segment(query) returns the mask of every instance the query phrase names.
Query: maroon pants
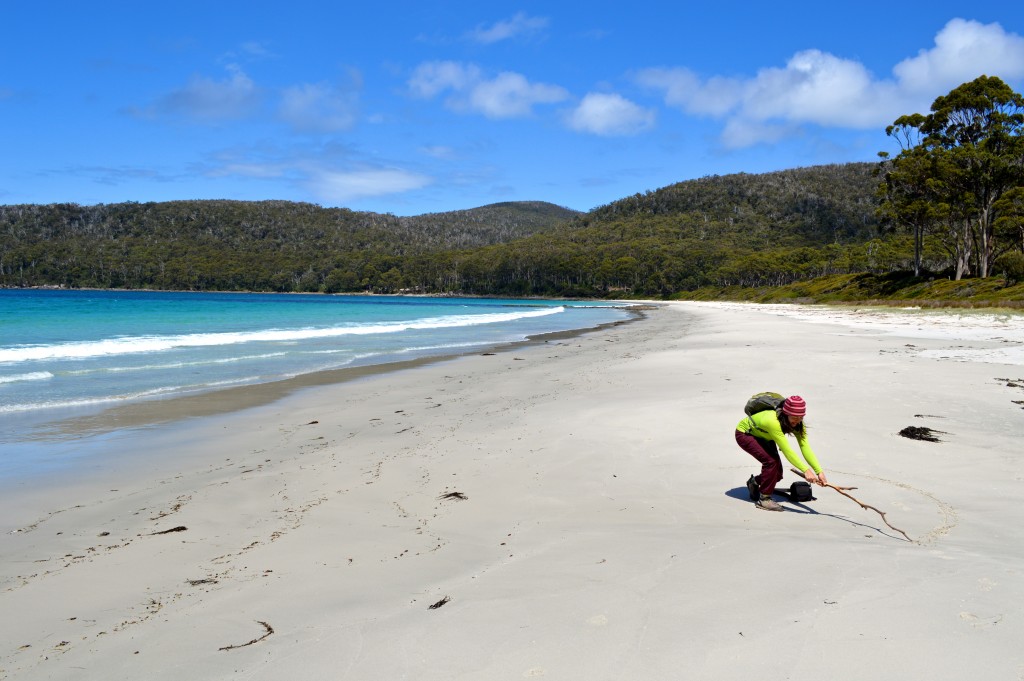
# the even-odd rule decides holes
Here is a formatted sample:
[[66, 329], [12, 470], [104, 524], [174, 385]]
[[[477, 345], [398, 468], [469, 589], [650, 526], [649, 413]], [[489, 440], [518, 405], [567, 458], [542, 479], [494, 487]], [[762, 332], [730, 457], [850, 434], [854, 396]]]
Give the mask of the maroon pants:
[[777, 484], [783, 477], [783, 469], [781, 459], [775, 442], [759, 438], [736, 429], [735, 436], [736, 441], [741, 448], [755, 458], [763, 466], [760, 475], [754, 477], [762, 494], [770, 496], [774, 491]]

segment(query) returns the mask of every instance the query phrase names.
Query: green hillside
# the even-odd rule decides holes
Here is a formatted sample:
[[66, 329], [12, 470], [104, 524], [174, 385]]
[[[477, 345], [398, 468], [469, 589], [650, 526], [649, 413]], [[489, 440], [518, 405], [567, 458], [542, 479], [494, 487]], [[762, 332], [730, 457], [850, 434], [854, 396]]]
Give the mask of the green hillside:
[[877, 228], [875, 190], [879, 181], [875, 175], [876, 164], [861, 163], [841, 165], [827, 165], [760, 174], [741, 174], [708, 177], [676, 184], [644, 194], [637, 194], [591, 211], [581, 222], [596, 225], [630, 222], [657, 223], [658, 218], [668, 218], [680, 237], [706, 238], [713, 233], [719, 236], [740, 235], [753, 247], [797, 245], [822, 245], [862, 240], [876, 236]]
[[[420, 254], [485, 246], [546, 231], [579, 213], [543, 202], [507, 202], [466, 210], [407, 218], [283, 201], [183, 201], [82, 206], [69, 204], [0, 206], [0, 286], [47, 286], [213, 290], [327, 291], [379, 289], [381, 274]], [[392, 275], [391, 288], [402, 287]]]
[[550, 232], [471, 252], [464, 261], [459, 284], [467, 291], [523, 294], [667, 296], [707, 286], [776, 286], [813, 277], [847, 272], [888, 271], [906, 267], [910, 257], [898, 238], [880, 238], [874, 194], [878, 183], [873, 164], [848, 164], [804, 168], [757, 175], [747, 174], [707, 177], [628, 197], [598, 208]]
[[[543, 202], [501, 203], [463, 211], [401, 217], [287, 202], [187, 201], [90, 206], [64, 205], [0, 207], [0, 285], [215, 290], [448, 293], [474, 295], [527, 295], [635, 298], [651, 297], [810, 300], [931, 296], [893, 286], [893, 276], [911, 269], [912, 248], [908, 235], [884, 234], [876, 216], [876, 165], [863, 163], [812, 167], [768, 173], [706, 177], [627, 197], [583, 214]], [[925, 277], [899, 281], [908, 286], [944, 277], [949, 258], [931, 241], [926, 243]], [[999, 299], [994, 278], [984, 292]]]

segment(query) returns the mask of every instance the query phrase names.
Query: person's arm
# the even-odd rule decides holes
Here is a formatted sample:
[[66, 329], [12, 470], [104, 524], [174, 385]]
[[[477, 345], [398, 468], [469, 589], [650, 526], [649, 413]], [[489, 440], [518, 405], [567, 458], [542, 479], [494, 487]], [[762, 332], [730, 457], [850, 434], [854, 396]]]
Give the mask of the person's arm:
[[[797, 441], [803, 457], [806, 462], [815, 473], [820, 473], [822, 469], [815, 454], [811, 448], [806, 438], [806, 434], [804, 436], [797, 439]], [[802, 466], [798, 466], [798, 468], [803, 468]]]
[[779, 449], [793, 467], [801, 472], [807, 481], [813, 484], [824, 485], [825, 479], [814, 453], [809, 446], [805, 437], [798, 440], [802, 457], [797, 455], [791, 446], [788, 439], [783, 433], [777, 414], [772, 411], [760, 412], [749, 418], [756, 429], [775, 442]]
[[804, 477], [809, 483], [816, 484], [823, 486], [827, 484], [827, 480], [824, 474], [815, 454], [809, 445], [805, 435], [797, 439], [803, 458], [810, 467], [803, 471]]
[[783, 433], [777, 416], [774, 412], [766, 411], [754, 415], [755, 424], [775, 443], [786, 458], [794, 467], [802, 472], [808, 468], [808, 463], [798, 456], [789, 443], [788, 439]]

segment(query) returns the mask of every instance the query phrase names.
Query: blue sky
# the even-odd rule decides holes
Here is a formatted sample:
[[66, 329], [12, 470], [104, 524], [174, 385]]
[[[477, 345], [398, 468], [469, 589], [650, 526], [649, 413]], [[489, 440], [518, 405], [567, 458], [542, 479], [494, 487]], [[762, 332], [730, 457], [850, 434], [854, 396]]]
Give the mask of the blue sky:
[[190, 199], [287, 200], [405, 215], [470, 208], [500, 201], [542, 200], [580, 210], [701, 176], [876, 159], [877, 151], [894, 149], [883, 128], [901, 114], [926, 111], [935, 97], [982, 74], [999, 76], [1020, 93], [1024, 84], [1024, 10], [1016, 3], [921, 2], [911, 11], [884, 2], [836, 3], [689, 3], [477, 2], [233, 2], [39, 2], [8, 3], [0, 59], [0, 204], [73, 202], [83, 204]]

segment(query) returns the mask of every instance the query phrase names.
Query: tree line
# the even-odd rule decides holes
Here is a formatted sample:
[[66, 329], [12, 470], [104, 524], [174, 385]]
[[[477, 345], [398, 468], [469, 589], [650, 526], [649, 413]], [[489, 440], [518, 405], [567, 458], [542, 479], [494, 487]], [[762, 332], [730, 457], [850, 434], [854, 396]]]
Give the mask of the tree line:
[[[623, 199], [582, 215], [547, 204], [502, 204], [469, 211], [405, 218], [284, 202], [193, 201], [80, 206], [67, 204], [0, 207], [0, 285], [221, 290], [356, 292], [364, 291], [524, 295], [664, 295], [711, 284], [772, 285], [819, 274], [905, 266], [896, 235], [878, 239], [872, 163], [813, 167], [760, 175], [742, 174], [701, 178]], [[468, 247], [459, 246], [470, 232], [477, 241]]]

